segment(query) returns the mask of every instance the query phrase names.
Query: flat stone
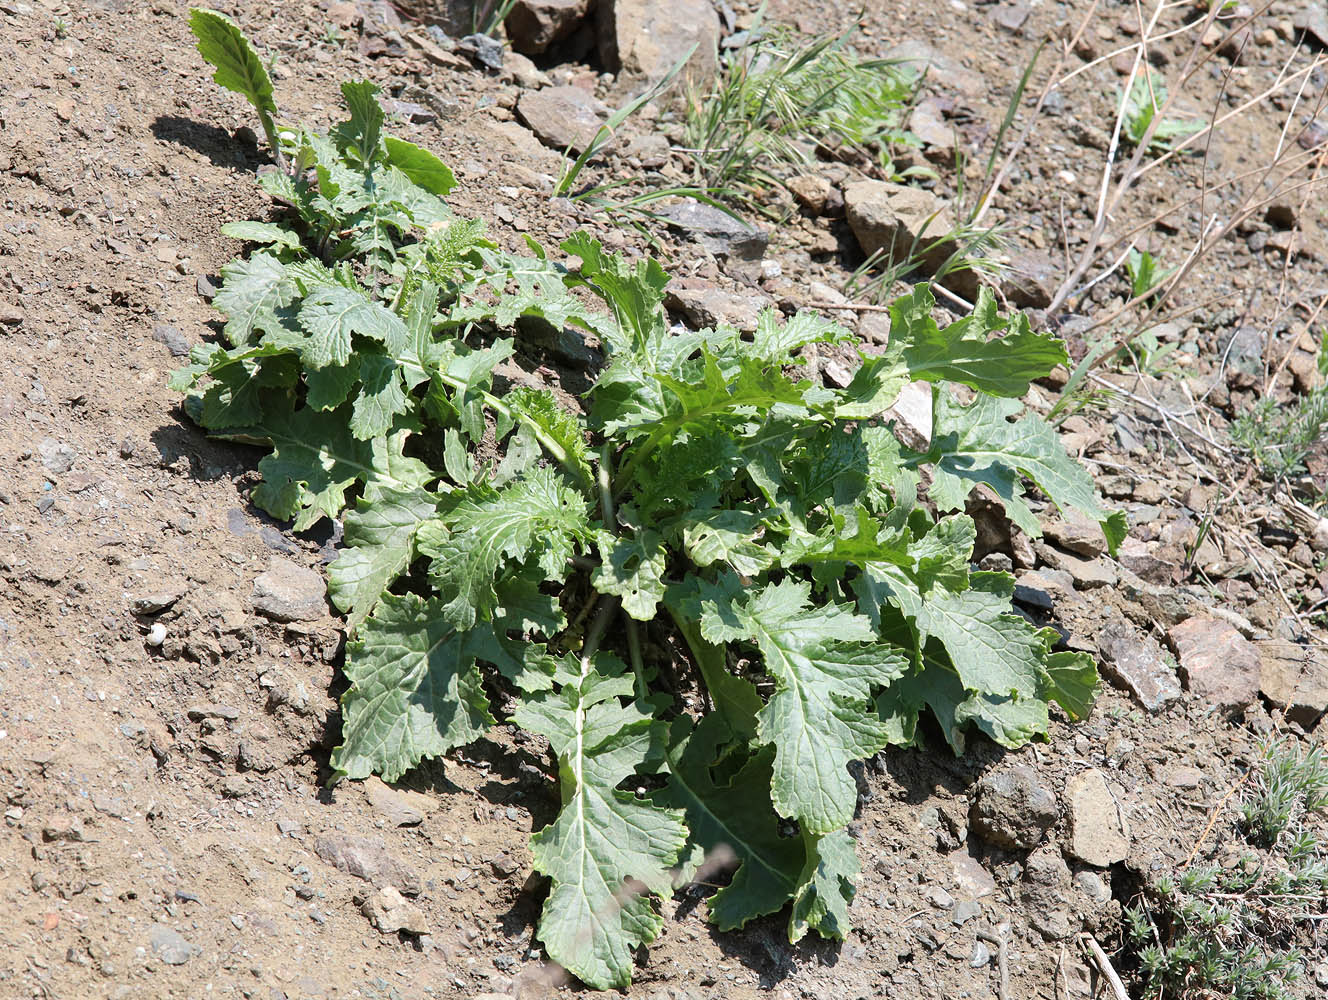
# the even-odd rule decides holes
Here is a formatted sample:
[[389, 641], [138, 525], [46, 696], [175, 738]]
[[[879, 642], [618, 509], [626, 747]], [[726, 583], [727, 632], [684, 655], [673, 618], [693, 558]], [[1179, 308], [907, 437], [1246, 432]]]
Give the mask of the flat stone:
[[870, 257], [879, 253], [882, 265], [901, 263], [916, 256], [923, 269], [930, 273], [938, 269], [956, 248], [949, 239], [955, 228], [954, 219], [948, 204], [931, 193], [918, 188], [884, 181], [864, 180], [849, 184], [843, 191], [848, 222], [863, 252]]
[[516, 52], [528, 55], [538, 55], [573, 33], [585, 18], [591, 6], [590, 0], [515, 0], [504, 22], [507, 35]]
[[1225, 713], [1235, 714], [1254, 702], [1258, 695], [1260, 676], [1260, 662], [1257, 649], [1230, 623], [1217, 617], [1195, 616], [1169, 629], [1168, 639], [1178, 659], [1182, 681], [1189, 692], [1210, 706]]
[[131, 609], [135, 615], [152, 615], [168, 609], [180, 600], [186, 592], [184, 588], [174, 588], [135, 597], [131, 602]]
[[68, 472], [73, 466], [77, 458], [77, 451], [68, 443], [48, 436], [39, 443], [37, 450], [41, 463], [48, 471], [58, 475]]
[[790, 178], [787, 184], [788, 189], [800, 206], [812, 216], [820, 216], [825, 214], [833, 187], [827, 179], [818, 175], [800, 174]]
[[152, 951], [163, 963], [170, 965], [183, 965], [202, 951], [200, 947], [189, 942], [175, 930], [163, 924], [153, 924], [149, 933], [149, 940]]
[[1071, 511], [1062, 514], [1060, 518], [1047, 523], [1043, 526], [1044, 534], [1049, 540], [1062, 549], [1090, 559], [1101, 555], [1106, 550], [1106, 540], [1101, 527], [1097, 522], [1076, 511]]
[[716, 54], [720, 31], [719, 17], [711, 0], [672, 0], [668, 3], [659, 3], [655, 0], [600, 0], [597, 6], [598, 49], [602, 65], [617, 76], [616, 95], [638, 94], [663, 80], [683, 58], [687, 57], [678, 82], [691, 82], [708, 88], [716, 71]]
[[386, 886], [373, 893], [362, 903], [361, 910], [380, 933], [391, 934], [403, 931], [419, 935], [429, 933], [429, 926], [421, 910], [414, 904], [405, 899], [398, 890], [390, 886]]
[[985, 96], [987, 85], [981, 74], [966, 68], [960, 62], [937, 47], [921, 40], [909, 39], [893, 46], [882, 54], [885, 60], [902, 64], [906, 68], [920, 74], [926, 74], [926, 81], [929, 85], [955, 91], [969, 97]]
[[153, 328], [152, 339], [166, 346], [171, 356], [178, 357], [188, 356], [190, 349], [189, 341], [178, 328], [165, 324], [158, 324]]
[[1099, 651], [1102, 655], [1102, 674], [1114, 685], [1130, 693], [1142, 707], [1151, 712], [1158, 711], [1181, 696], [1181, 687], [1160, 643], [1150, 636], [1141, 636], [1130, 625], [1120, 623], [1106, 626], [1098, 636]]
[[758, 261], [763, 257], [769, 242], [769, 234], [710, 205], [688, 199], [660, 209], [658, 213], [671, 228], [684, 234], [718, 258], [728, 257], [750, 261]]
[[577, 155], [589, 147], [603, 124], [600, 113], [603, 106], [589, 92], [573, 86], [562, 86], [523, 92], [517, 101], [516, 110], [518, 116], [543, 143], [559, 151], [569, 148]]
[[929, 383], [915, 382], [905, 385], [892, 405], [879, 416], [884, 423], [892, 423], [896, 434], [905, 445], [917, 451], [926, 451], [930, 444], [933, 430], [932, 411], [932, 389]]
[[1049, 846], [1030, 854], [1025, 866], [1020, 895], [1030, 923], [1046, 940], [1064, 940], [1079, 930], [1080, 923], [1069, 905], [1073, 884], [1070, 872], [1059, 852]]
[[969, 854], [967, 850], [959, 850], [950, 854], [947, 859], [951, 865], [953, 884], [957, 898], [977, 900], [997, 892], [997, 886], [994, 878], [978, 859]]
[[319, 857], [339, 870], [379, 887], [393, 887], [408, 895], [418, 895], [422, 888], [421, 878], [416, 870], [394, 858], [380, 842], [366, 838], [334, 834], [319, 836], [315, 841], [314, 850]]
[[1067, 848], [1072, 857], [1096, 867], [1106, 867], [1124, 860], [1130, 847], [1130, 828], [1123, 811], [1113, 796], [1102, 771], [1090, 769], [1074, 775], [1067, 781], [1064, 799], [1069, 822], [1069, 840]]
[[1119, 575], [1113, 565], [1104, 558], [1087, 559], [1063, 551], [1053, 546], [1037, 543], [1034, 548], [1041, 559], [1055, 569], [1070, 573], [1076, 588], [1080, 590], [1089, 590], [1105, 587], [1114, 587], [1119, 579]]
[[1048, 254], [1033, 249], [1015, 249], [1005, 255], [1006, 266], [999, 276], [999, 287], [1008, 300], [1017, 307], [1028, 309], [1043, 309], [1050, 305], [1055, 291], [1059, 284], [1061, 266]]
[[932, 100], [923, 100], [914, 109], [908, 118], [908, 129], [922, 142], [924, 157], [933, 162], [943, 164], [953, 164], [955, 152], [955, 129], [944, 118], [936, 101]]
[[1259, 683], [1260, 692], [1276, 708], [1281, 709], [1286, 717], [1309, 732], [1328, 711], [1328, 660], [1316, 651], [1287, 640], [1274, 639], [1256, 642], [1260, 664]]
[[772, 306], [773, 302], [767, 296], [754, 292], [738, 294], [712, 286], [698, 288], [672, 287], [666, 292], [665, 305], [670, 311], [681, 312], [694, 327], [711, 328], [724, 324], [731, 326], [742, 332], [751, 332], [755, 330], [762, 311]]
[[1037, 772], [1027, 765], [1018, 764], [984, 776], [977, 784], [969, 818], [971, 830], [985, 842], [1008, 849], [1028, 849], [1037, 846], [1059, 817], [1059, 809], [1055, 796], [1043, 782]]
[[1172, 558], [1178, 552], [1171, 546], [1165, 546], [1153, 541], [1147, 542], [1128, 536], [1121, 544], [1117, 557], [1119, 563], [1143, 580], [1154, 584], [1167, 585], [1175, 583], [1180, 578], [1181, 570], [1180, 563]]
[[396, 827], [419, 825], [437, 804], [427, 795], [409, 790], [392, 788], [376, 777], [370, 776], [362, 785], [371, 806]]
[[252, 605], [256, 610], [279, 622], [312, 621], [328, 614], [326, 599], [326, 585], [321, 575], [315, 571], [274, 555], [270, 560], [268, 569], [253, 581]]
[[1292, 24], [1296, 31], [1303, 32], [1311, 36], [1322, 46], [1328, 47], [1328, 9], [1319, 3], [1308, 3], [1293, 17]]

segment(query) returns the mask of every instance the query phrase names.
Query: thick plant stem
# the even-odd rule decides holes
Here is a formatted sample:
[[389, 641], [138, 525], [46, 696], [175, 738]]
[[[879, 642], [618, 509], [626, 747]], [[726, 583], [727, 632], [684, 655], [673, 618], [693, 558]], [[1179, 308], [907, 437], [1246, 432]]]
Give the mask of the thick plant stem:
[[[602, 518], [607, 530], [616, 535], [617, 531], [615, 508], [613, 496], [611, 467], [612, 455], [609, 445], [605, 444], [600, 448], [598, 474], [598, 485]], [[635, 694], [637, 698], [645, 698], [648, 693], [645, 677], [638, 624], [629, 614], [624, 613], [630, 662], [635, 675]]]

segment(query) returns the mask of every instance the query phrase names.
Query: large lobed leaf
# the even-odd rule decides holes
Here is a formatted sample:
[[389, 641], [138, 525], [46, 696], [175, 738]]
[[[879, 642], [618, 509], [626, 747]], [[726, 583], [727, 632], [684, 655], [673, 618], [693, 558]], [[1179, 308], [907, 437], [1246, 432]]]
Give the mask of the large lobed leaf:
[[670, 869], [687, 839], [681, 810], [655, 806], [617, 787], [659, 749], [665, 729], [635, 702], [623, 704], [620, 698], [632, 696], [633, 681], [621, 663], [602, 653], [594, 659], [567, 662], [561, 670], [561, 689], [526, 699], [512, 716], [522, 727], [547, 737], [558, 762], [563, 805], [557, 820], [531, 837], [535, 867], [554, 881], [540, 920], [539, 935], [552, 958], [594, 988], [627, 987], [633, 968], [631, 950], [654, 939], [663, 923], [649, 896], [638, 893], [630, 883], [637, 882], [649, 893], [668, 897], [672, 892]]

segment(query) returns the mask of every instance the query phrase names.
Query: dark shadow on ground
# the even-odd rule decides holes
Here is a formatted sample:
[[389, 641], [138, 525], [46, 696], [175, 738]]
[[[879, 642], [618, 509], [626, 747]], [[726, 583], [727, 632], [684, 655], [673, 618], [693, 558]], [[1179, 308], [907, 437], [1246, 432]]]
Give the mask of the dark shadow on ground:
[[223, 128], [174, 115], [159, 115], [150, 126], [152, 133], [159, 141], [173, 145], [186, 147], [206, 157], [214, 166], [249, 173], [260, 160], [256, 147], [237, 139]]

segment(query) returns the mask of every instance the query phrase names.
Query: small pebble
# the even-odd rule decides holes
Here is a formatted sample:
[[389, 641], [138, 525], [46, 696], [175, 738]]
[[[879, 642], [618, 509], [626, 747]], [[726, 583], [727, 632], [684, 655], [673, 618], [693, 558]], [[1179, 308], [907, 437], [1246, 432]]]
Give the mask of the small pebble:
[[149, 646], [156, 647], [160, 647], [163, 643], [167, 635], [167, 628], [161, 623], [156, 623], [151, 628], [146, 638], [146, 642]]

